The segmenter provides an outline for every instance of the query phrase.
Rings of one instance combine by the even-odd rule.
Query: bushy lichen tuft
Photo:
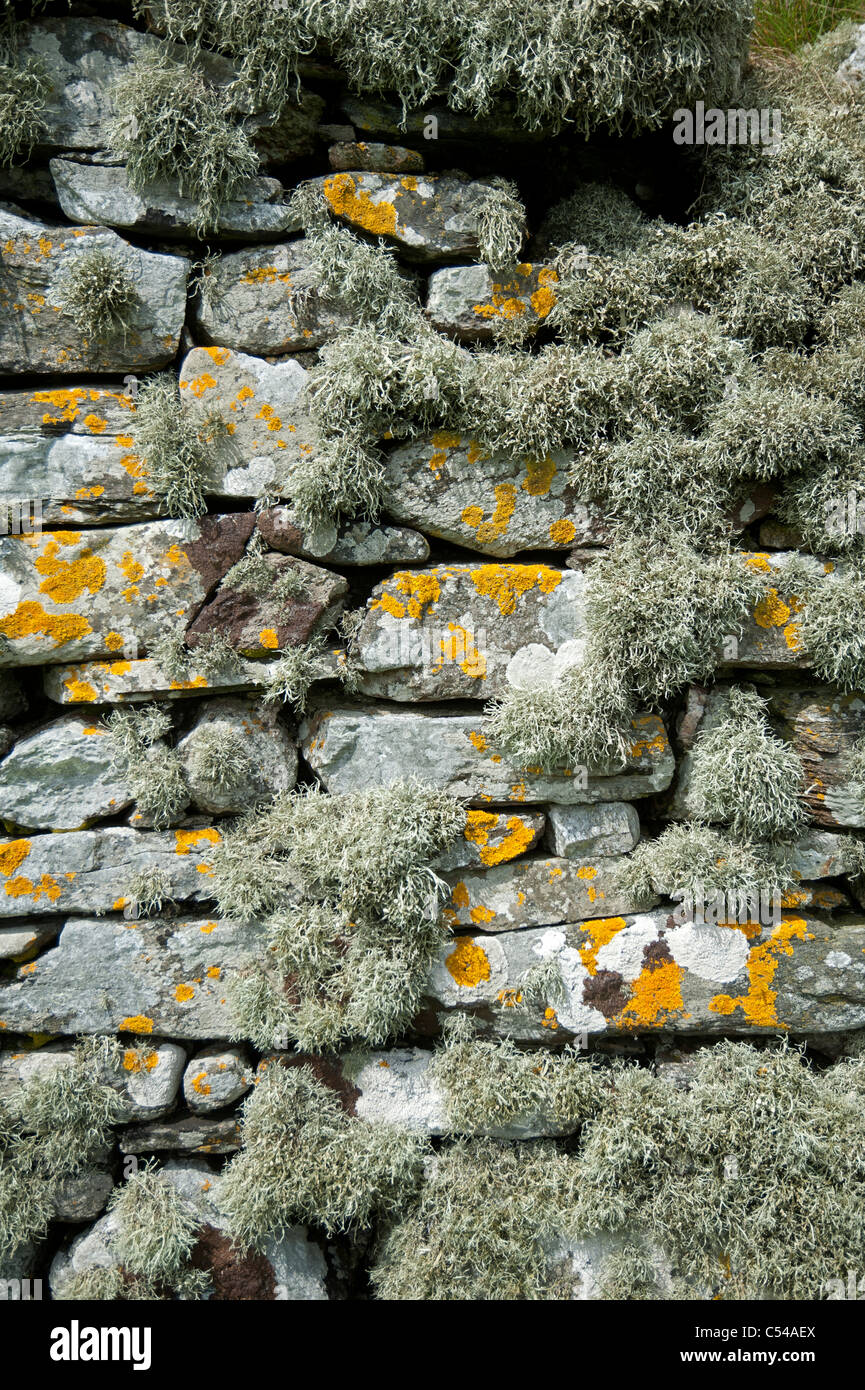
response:
[[[170,373],[163,373],[146,379],[138,393],[132,430],[135,449],[146,467],[148,486],[162,501],[165,510],[172,516],[196,518],[206,511],[205,492],[212,442],[224,427],[219,417],[213,414],[198,416],[182,404],[176,378]]]
[[[135,283],[128,269],[113,252],[100,245],[86,246],[74,253],[64,264],[56,289],[63,312],[71,317],[86,339],[105,340],[118,334],[126,335],[131,313],[138,301]]]
[[[148,819],[155,828],[163,828],[175,821],[189,803],[190,797],[179,755],[164,742],[172,726],[170,715],[155,704],[136,710],[116,710],[107,719],[105,725],[111,739],[113,764],[127,784],[136,804],[138,814]]]
[[[190,1205],[151,1160],[129,1175],[125,1182],[113,1190],[108,1207],[118,1223],[113,1241],[114,1253],[122,1270],[155,1289],[172,1289],[186,1297],[201,1297],[208,1287],[208,1278],[203,1272],[190,1268],[189,1257],[198,1239],[202,1222]]]

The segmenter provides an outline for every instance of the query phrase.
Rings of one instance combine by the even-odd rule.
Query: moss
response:
[[[155,828],[160,829],[174,822],[185,809],[191,799],[178,753],[166,745],[165,738],[172,728],[170,715],[153,704],[134,711],[116,710],[106,719],[105,726],[110,736],[113,764],[126,783],[135,802],[138,814],[148,819]]]
[[[297,1223],[312,1224],[328,1234],[345,1231],[357,1232],[397,1212],[410,1199],[422,1176],[426,1142],[391,1127],[349,1118],[335,1093],[316,1081],[307,1067],[285,1067],[271,1060],[244,1104],[241,1129],[242,1151],[227,1164],[220,1183],[220,1202],[228,1217],[230,1235],[241,1248],[262,1250],[268,1240]]]
[[[87,339],[105,340],[120,333],[125,337],[130,321],[131,314],[138,302],[135,284],[130,272],[113,252],[97,245],[78,250],[64,265],[56,290],[63,312],[69,316]]]
[[[205,492],[213,441],[225,429],[221,418],[213,414],[195,414],[190,407],[182,404],[177,380],[172,373],[162,373],[145,380],[138,393],[132,432],[135,450],[146,466],[148,486],[161,500],[165,511],[172,516],[195,518],[206,511]]]
[[[113,1266],[106,1268],[92,1268],[69,1276],[53,1289],[53,1298],[57,1301],[154,1301],[169,1297],[145,1281],[126,1274],[117,1267]]]

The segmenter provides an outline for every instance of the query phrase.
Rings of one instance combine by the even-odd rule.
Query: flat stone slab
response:
[[[137,1154],[170,1151],[194,1154],[224,1154],[237,1151],[241,1146],[241,1132],[239,1123],[234,1119],[222,1118],[216,1119],[193,1116],[175,1120],[132,1126],[120,1133],[118,1146],[123,1154]]]
[[[357,171],[337,173],[313,182],[320,184],[331,212],[355,231],[382,238],[397,246],[407,259],[424,262],[433,262],[453,258],[480,259],[479,216],[489,191],[490,179],[472,180],[465,176],[438,174],[391,174]]]
[[[662,721],[654,715],[640,715],[634,722],[634,742],[625,765],[596,771],[568,769],[550,773],[514,766],[498,753],[487,734],[488,723],[483,718],[432,710],[401,709],[386,705],[320,707],[305,720],[299,732],[302,753],[325,788],[338,794],[388,784],[410,776],[474,802],[588,804],[653,795],[669,786],[674,770],[674,760]]]
[[[0,764],[0,820],[28,829],[78,830],[94,820],[120,813],[133,801],[128,785],[112,766],[111,744],[105,728],[78,714],[71,714],[56,720],[18,740]]]
[[[508,558],[528,549],[570,550],[574,545],[605,545],[611,536],[608,523],[597,504],[581,502],[567,479],[574,455],[564,450],[539,461],[515,455],[487,452],[477,441],[449,431],[438,431],[429,438],[411,441],[391,452],[386,461],[384,504],[389,515],[401,523],[421,528],[426,533],[495,557]]]
[[[170,675],[153,659],[82,662],[77,664],[47,666],[43,673],[43,690],[48,697],[61,705],[101,703],[140,703],[151,699],[197,697],[204,691],[219,694],[258,689],[265,684],[272,662],[239,659],[239,670],[233,669],[223,677],[216,676],[208,669],[206,673],[196,666],[195,655],[190,652],[189,675],[179,678]]]
[[[163,876],[167,894],[176,900],[201,901],[210,897],[208,881],[211,868],[209,859],[221,836],[214,827],[187,828],[155,833],[114,826],[105,829],[44,835],[0,841],[0,917],[19,917],[31,914],[118,911],[128,906],[130,888],[137,874],[146,870],[159,870]],[[22,967],[30,973],[35,965]]]
[[[432,868],[441,873],[464,868],[490,868],[518,859],[536,846],[543,832],[546,818],[541,811],[488,811],[470,808],[466,813],[466,824],[463,835],[433,861]]]
[[[351,567],[403,563],[422,563],[429,558],[430,548],[426,537],[418,531],[398,526],[379,525],[366,521],[359,521],[340,527],[325,524],[313,532],[307,532],[299,524],[291,506],[279,506],[263,510],[258,516],[257,527],[269,547],[279,551],[306,559]]]
[[[226,998],[227,981],[240,969],[267,958],[266,930],[257,923],[238,924],[207,919],[126,922],[118,919],[76,918],[66,922],[55,947],[41,955],[34,969],[12,982],[0,982],[0,1025],[9,1032],[126,1033],[196,1040],[230,1039],[236,1028]]]
[[[310,416],[307,390],[308,372],[294,360],[275,364],[222,347],[195,348],[184,358],[180,371],[181,402],[198,418],[213,411],[226,425],[226,433],[217,432],[210,445],[211,463],[205,483],[207,491],[217,496],[256,497],[267,492],[283,496],[289,489],[291,470],[299,459],[316,449],[316,435]]]
[[[359,689],[365,694],[401,701],[468,698],[484,699],[504,693],[521,667],[527,663],[535,673],[543,663],[554,669],[574,664],[580,655],[585,634],[585,575],[578,571],[557,569],[543,564],[491,564],[445,565],[425,570],[400,570],[374,589],[356,641]]]
[[[198,201],[181,195],[176,183],[155,182],[138,191],[131,186],[125,166],[94,164],[54,157],[49,164],[60,206],[69,220],[79,223],[95,223],[151,235],[192,234],[200,213]],[[277,236],[299,228],[283,199],[283,188],[278,178],[256,177],[248,180],[234,199],[219,206],[214,234],[228,238],[253,238]]]
[[[426,310],[433,327],[460,340],[468,342],[492,338],[497,323],[524,322],[527,328],[534,329],[544,322],[557,301],[558,274],[551,267],[542,263],[520,262],[509,276],[494,275],[485,264],[444,268],[433,272],[429,279]]]
[[[346,307],[323,302],[315,292],[316,278],[313,259],[304,238],[260,248],[248,248],[220,256],[205,272],[196,309],[196,327],[204,341],[238,351],[264,355],[313,350],[332,338],[353,321]]]
[[[487,936],[461,936],[444,946],[428,980],[432,1006],[443,1013],[456,1009],[475,1013],[487,1033],[550,1044],[568,1041],[572,1036],[670,1033],[717,1035],[776,1036],[780,1033],[811,1034],[858,1029],[865,1023],[865,921],[837,927],[811,916],[787,915],[778,927],[676,924],[665,911]],[[550,988],[550,998],[535,1000],[527,972],[540,965],[558,970],[562,986]]]
[[[61,926],[57,919],[22,919],[5,926],[0,926],[0,961],[13,960],[24,962],[56,936]]]
[[[186,288],[191,263],[183,257],[142,251],[107,228],[58,226],[32,220],[0,208],[0,370],[4,373],[72,373],[106,371],[151,370],[168,364],[177,353],[186,310]],[[75,256],[97,248],[107,252],[127,271],[135,286],[135,299],[129,308],[127,329],[90,341],[63,307],[64,281]]]
[[[573,859],[589,857],[604,857],[629,853],[640,839],[640,822],[637,810],[626,802],[598,803],[591,807],[553,805],[549,809],[547,819],[547,841],[555,855]]]
[[[217,581],[240,557],[254,525],[253,514],[234,513],[224,517],[208,516],[197,522],[167,520],[113,529],[46,531],[0,538],[0,632],[5,640],[0,655],[0,665],[35,665],[128,654],[130,645],[138,656],[163,633],[194,616]]]
[[[781,722],[781,729],[801,758],[805,772],[806,787],[810,788],[805,797],[810,813],[817,824],[824,827],[865,828],[865,805],[852,772],[851,757],[855,745],[865,737],[865,694],[840,695],[830,685],[812,684],[804,688],[777,686],[766,692],[771,710]]]
[[[375,142],[353,141],[339,141],[328,147],[328,161],[331,168],[337,171],[364,171],[392,173],[418,173],[424,170],[424,159],[421,153],[403,146]]]
[[[617,888],[617,875],[625,865],[625,858],[618,856],[599,860],[597,864],[562,858],[532,858],[473,872],[457,871],[446,875],[451,894],[442,908],[442,918],[450,927],[471,927],[490,932],[503,932],[528,927],[578,921],[594,917],[602,911],[614,914],[633,912],[640,904]]]

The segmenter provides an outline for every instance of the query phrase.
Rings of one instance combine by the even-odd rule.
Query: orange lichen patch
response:
[[[136,1015],[125,1018],[118,1026],[118,1031],[125,1032],[130,1032],[138,1034],[152,1034],[154,1026],[152,1018],[142,1015]]]
[[[754,610],[754,618],[759,627],[765,629],[783,627],[788,623],[792,615],[792,609],[784,601],[776,588],[771,588],[766,595],[756,606]]]
[[[746,554],[744,558],[746,566],[756,571],[766,573],[771,573],[771,569],[768,552],[756,552]]]
[[[221,968],[215,965],[207,968],[206,974],[209,979],[219,979],[221,976]]]
[[[248,269],[240,278],[241,283],[257,284],[270,283],[283,283],[290,286],[292,282],[290,274],[284,271],[280,272],[274,265]]]
[[[512,484],[506,483],[497,485],[494,490],[495,498],[495,505],[490,521],[483,521],[484,512],[479,506],[467,507],[462,514],[462,519],[466,525],[476,530],[476,540],[481,543],[487,543],[497,538],[506,532],[516,506],[516,487]]]
[[[85,416],[83,423],[89,432],[97,434],[103,433],[107,426],[107,420],[92,413]]]
[[[200,926],[200,931],[205,934],[211,934],[217,927],[217,923],[214,921],[208,921]]]
[[[496,916],[496,912],[483,905],[479,904],[471,909],[469,914],[471,919],[475,924],[480,926],[493,920]]]
[[[497,1000],[504,1008],[514,1008],[522,1003],[523,996],[521,991],[513,987],[507,987],[498,993]]]
[[[613,917],[604,919],[596,919],[585,922],[583,928],[589,937],[588,942],[578,949],[583,964],[590,975],[595,975],[597,970],[597,952],[628,925],[623,917]]]
[[[113,910],[118,911],[122,910],[126,905],[127,900],[123,895],[115,899],[112,905]]]
[[[87,392],[82,389],[57,389],[35,391],[31,398],[34,403],[51,405],[57,413],[53,415],[47,412],[42,415],[42,422],[46,424],[65,423],[72,423],[77,417],[79,403],[87,398]]]
[[[216,381],[210,374],[205,372],[187,384],[188,388],[196,397],[201,398],[206,390],[216,387]]]
[[[203,842],[218,844],[222,838],[219,833],[214,827],[205,827],[200,829],[188,830],[175,830],[176,843],[175,852],[178,855],[188,855],[193,847]]]
[[[115,631],[110,631],[105,638],[105,645],[111,651],[122,649],[124,642],[124,637],[119,633]]]
[[[76,489],[75,496],[76,500],[91,500],[96,499],[105,493],[105,489],[103,486],[94,484],[88,487],[81,487]]]
[[[636,980],[631,983],[632,999],[614,1022],[622,1028],[644,1027],[662,1027],[685,1010],[680,987],[686,971],[671,961],[651,966],[645,966]]]
[[[468,737],[474,748],[480,753],[486,753],[488,746],[485,736],[475,731],[470,731]]]
[[[647,715],[638,717],[632,721],[632,725],[637,731],[641,727],[655,725],[656,731],[652,737],[642,737],[630,746],[629,753],[632,758],[637,758],[647,755],[661,755],[667,750],[667,742],[665,732],[654,716]]]
[[[125,1070],[134,1074],[138,1074],[143,1070],[150,1072],[158,1066],[159,1062],[158,1052],[152,1051],[142,1058],[131,1048],[124,1051],[123,1064]]]
[[[230,351],[224,348],[216,346],[209,346],[202,349],[210,355],[213,361],[218,365],[223,365],[230,359],[231,355]]]
[[[476,529],[482,523],[484,514],[483,508],[477,505],[470,505],[465,508],[461,514],[461,519],[463,523],[473,529]]]
[[[597,875],[597,870],[590,866],[581,866],[577,871],[577,877],[583,880],[589,880],[594,879]]]
[[[381,608],[397,618],[407,617],[418,619],[422,619],[440,598],[441,590],[438,576],[442,571],[423,573],[412,571],[401,571],[395,573],[383,588],[382,597],[372,602],[371,609]],[[405,596],[406,602],[400,601],[399,594]]]
[[[91,625],[83,615],[73,614],[60,615],[47,613],[38,601],[28,600],[19,602],[14,613],[8,615],[0,621],[0,633],[12,640],[21,639],[27,636],[44,636],[52,639],[57,646],[79,639],[92,631]]]
[[[275,629],[269,628],[260,631],[259,636],[259,642],[261,646],[267,649],[276,649],[278,646],[278,636]]]
[[[272,432],[279,430],[282,426],[282,421],[276,414],[272,406],[268,404],[264,404],[258,412],[254,419],[261,419],[266,421],[268,430]]]
[[[515,611],[517,600],[537,586],[544,595],[553,591],[561,581],[562,573],[546,565],[490,564],[471,570],[471,577],[478,594],[489,598],[495,602],[505,617]]]
[[[86,591],[93,595],[103,587],[106,575],[105,562],[86,547],[73,562],[60,558],[61,546],[73,543],[61,537],[75,535],[77,541],[81,533],[47,533],[44,552],[35,560],[35,569],[44,577],[38,589],[57,604],[67,604],[76,600]]]
[[[546,317],[557,302],[557,296],[551,288],[552,285],[558,283],[558,274],[550,267],[544,267],[538,273],[538,288],[530,297],[530,301],[537,316],[542,319]]]
[[[71,677],[63,681],[64,687],[69,691],[71,699],[76,702],[96,702],[98,692],[92,683]]]
[[[467,888],[463,881],[459,881],[455,886],[451,895],[451,901],[456,909],[464,909],[469,907],[470,900]]]
[[[490,835],[498,829],[503,819],[500,815],[477,810],[468,810],[464,838],[478,847],[480,860],[487,868],[509,861],[523,853],[530,847],[535,833],[531,825],[518,816],[511,816],[506,821],[506,833],[497,844],[489,844]]]
[[[465,988],[475,988],[482,982],[490,979],[490,963],[485,951],[470,938],[460,938],[445,960],[446,967],[458,986]]]
[[[207,679],[203,676],[199,676],[182,681],[172,680],[168,687],[173,690],[203,688],[207,687]]]
[[[557,1030],[559,1026],[555,1009],[549,1006],[545,1008],[543,1017],[541,1021],[542,1027],[549,1028],[553,1031]]]
[[[177,1002],[187,1002],[193,998],[195,994],[194,988],[188,984],[182,984],[175,987],[174,996]]]
[[[22,862],[30,853],[32,846],[31,841],[24,839],[16,839],[8,842],[0,847],[0,873],[7,877],[12,874],[16,873]]]
[[[559,520],[550,524],[549,529],[550,540],[555,544],[567,544],[573,541],[576,534],[576,528],[573,522],[565,518]]]
[[[448,623],[450,636],[439,641],[441,655],[437,664],[432,667],[432,674],[438,674],[446,662],[458,663],[464,674],[474,679],[485,679],[487,671],[487,663],[485,655],[476,647],[473,635],[464,628],[454,623]]]
[[[354,223],[373,235],[394,235],[397,223],[396,209],[393,202],[385,200],[376,203],[365,190],[358,193],[356,181],[350,173],[339,173],[324,180],[324,195],[334,213]]]
[[[787,1029],[788,1025],[778,1020],[776,1006],[777,992],[771,988],[780,955],[791,955],[793,951],[793,939],[814,940],[814,934],[808,932],[805,919],[793,917],[785,920],[772,931],[768,941],[751,948],[747,965],[749,989],[747,994],[734,997],[724,994],[714,995],[708,1006],[710,1010],[723,1016],[729,1016],[740,1006],[747,1022],[759,1026]]]
[[[197,1093],[205,1096],[211,1094],[211,1089],[206,1079],[208,1074],[204,1071],[200,1071],[192,1080],[192,1087]]]

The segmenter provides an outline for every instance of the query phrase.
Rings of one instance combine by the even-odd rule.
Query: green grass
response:
[[[758,49],[781,50],[792,54],[804,44],[810,44],[845,21],[865,22],[865,4],[858,0],[851,3],[847,0],[756,0],[752,45]]]

